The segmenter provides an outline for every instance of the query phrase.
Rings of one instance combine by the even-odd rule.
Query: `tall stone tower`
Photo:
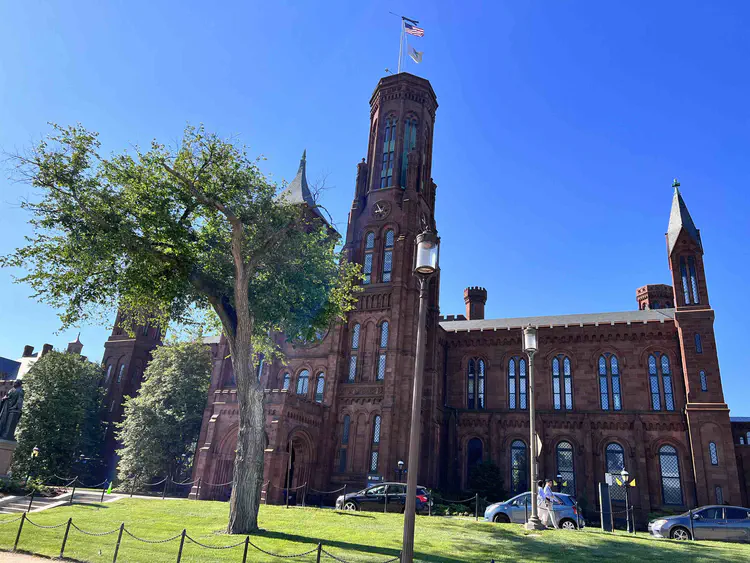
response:
[[[370,129],[367,156],[358,166],[355,193],[349,217],[345,248],[348,259],[362,265],[365,278],[355,311],[350,314],[341,338],[344,372],[337,383],[337,424],[333,474],[339,481],[356,481],[362,477],[362,468],[372,478],[393,479],[398,460],[407,459],[418,312],[418,287],[413,271],[415,236],[428,227],[436,231],[434,214],[436,186],[431,177],[432,145],[437,99],[429,81],[407,73],[401,73],[380,79],[370,101]],[[438,314],[439,274],[430,281],[423,414],[423,455],[420,470],[420,480],[437,473],[437,455],[427,460],[426,452],[434,448],[439,432],[437,421],[431,420],[436,399],[436,337]],[[367,444],[353,452],[346,452],[354,432],[358,444]]]
[[[119,310],[112,332],[105,344],[103,363],[105,371],[103,383],[106,430],[104,450],[104,458],[107,468],[108,476],[113,476],[116,468],[116,456],[115,451],[118,445],[115,439],[115,428],[114,423],[122,420],[123,410],[123,397],[128,396],[135,396],[140,388],[146,366],[150,360],[152,350],[162,343],[163,335],[159,327],[148,325],[131,326],[132,337],[124,328],[129,321]]]
[[[704,253],[701,238],[679,190],[679,183],[675,180],[672,206],[667,235],[668,254],[674,289],[675,322],[678,332],[683,375],[687,399],[685,411],[696,483],[698,505],[727,502],[737,504],[741,502],[736,461],[728,408],[723,396],[713,324],[715,315],[710,306],[703,259]]]

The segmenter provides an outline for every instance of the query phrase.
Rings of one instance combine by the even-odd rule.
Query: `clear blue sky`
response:
[[[745,369],[750,203],[748,171],[750,3],[742,2],[453,2],[143,2],[23,2],[0,2],[0,146],[7,151],[26,146],[48,131],[45,122],[81,123],[100,132],[106,149],[118,152],[132,143],[178,139],[186,122],[200,123],[225,135],[235,134],[255,152],[269,157],[264,168],[278,180],[293,178],[302,149],[307,148],[310,180],[329,173],[325,202],[343,229],[352,197],[356,164],[366,153],[370,94],[386,67],[395,68],[400,23],[388,10],[419,19],[427,34],[417,42],[425,62],[407,68],[431,81],[439,99],[433,171],[438,187],[437,224],[443,239],[441,308],[444,314],[463,312],[462,288],[479,284],[489,289],[487,316],[504,317],[636,309],[635,289],[644,284],[670,282],[664,239],[675,176],[679,177],[687,204],[702,234],[725,392],[733,415],[750,415]],[[31,289],[11,283],[11,271],[0,271],[0,356],[18,357],[24,344],[64,346],[78,331],[52,334],[60,327],[54,311],[27,298]],[[0,254],[12,251],[29,231],[18,200],[33,195],[28,187],[5,180],[0,178]],[[81,338],[91,359],[100,359],[107,330],[84,325]]]

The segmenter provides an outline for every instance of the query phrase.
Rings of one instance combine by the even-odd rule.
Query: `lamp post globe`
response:
[[[624,483],[626,483],[628,480],[629,476],[629,472],[624,468],[623,468],[620,475]]]
[[[529,325],[524,329],[523,334],[524,351],[528,354],[533,354],[537,351],[538,347],[537,336],[537,330],[533,327]]]
[[[439,246],[439,238],[432,230],[427,230],[417,235],[415,242],[416,246],[414,270],[415,275],[428,276],[436,272],[438,266]]]

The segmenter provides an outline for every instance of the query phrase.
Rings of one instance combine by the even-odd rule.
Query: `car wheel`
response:
[[[686,529],[682,527],[676,527],[671,531],[670,536],[673,539],[682,541],[690,539],[690,532]]]
[[[493,518],[493,522],[498,523],[510,523],[510,520],[508,516],[504,514],[500,513],[501,514],[496,514]]]
[[[354,511],[358,510],[358,507],[356,503],[352,501],[348,501],[344,503],[343,508],[345,510],[350,511]]]
[[[572,520],[568,519],[564,519],[560,524],[560,528],[564,530],[576,530],[577,528],[576,523]]]

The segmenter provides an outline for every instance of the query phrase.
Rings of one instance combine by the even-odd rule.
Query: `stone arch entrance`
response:
[[[310,482],[313,474],[314,460],[312,441],[309,435],[303,430],[298,429],[292,431],[288,438],[285,450],[287,454],[287,462],[283,482],[285,488],[294,489]]]

